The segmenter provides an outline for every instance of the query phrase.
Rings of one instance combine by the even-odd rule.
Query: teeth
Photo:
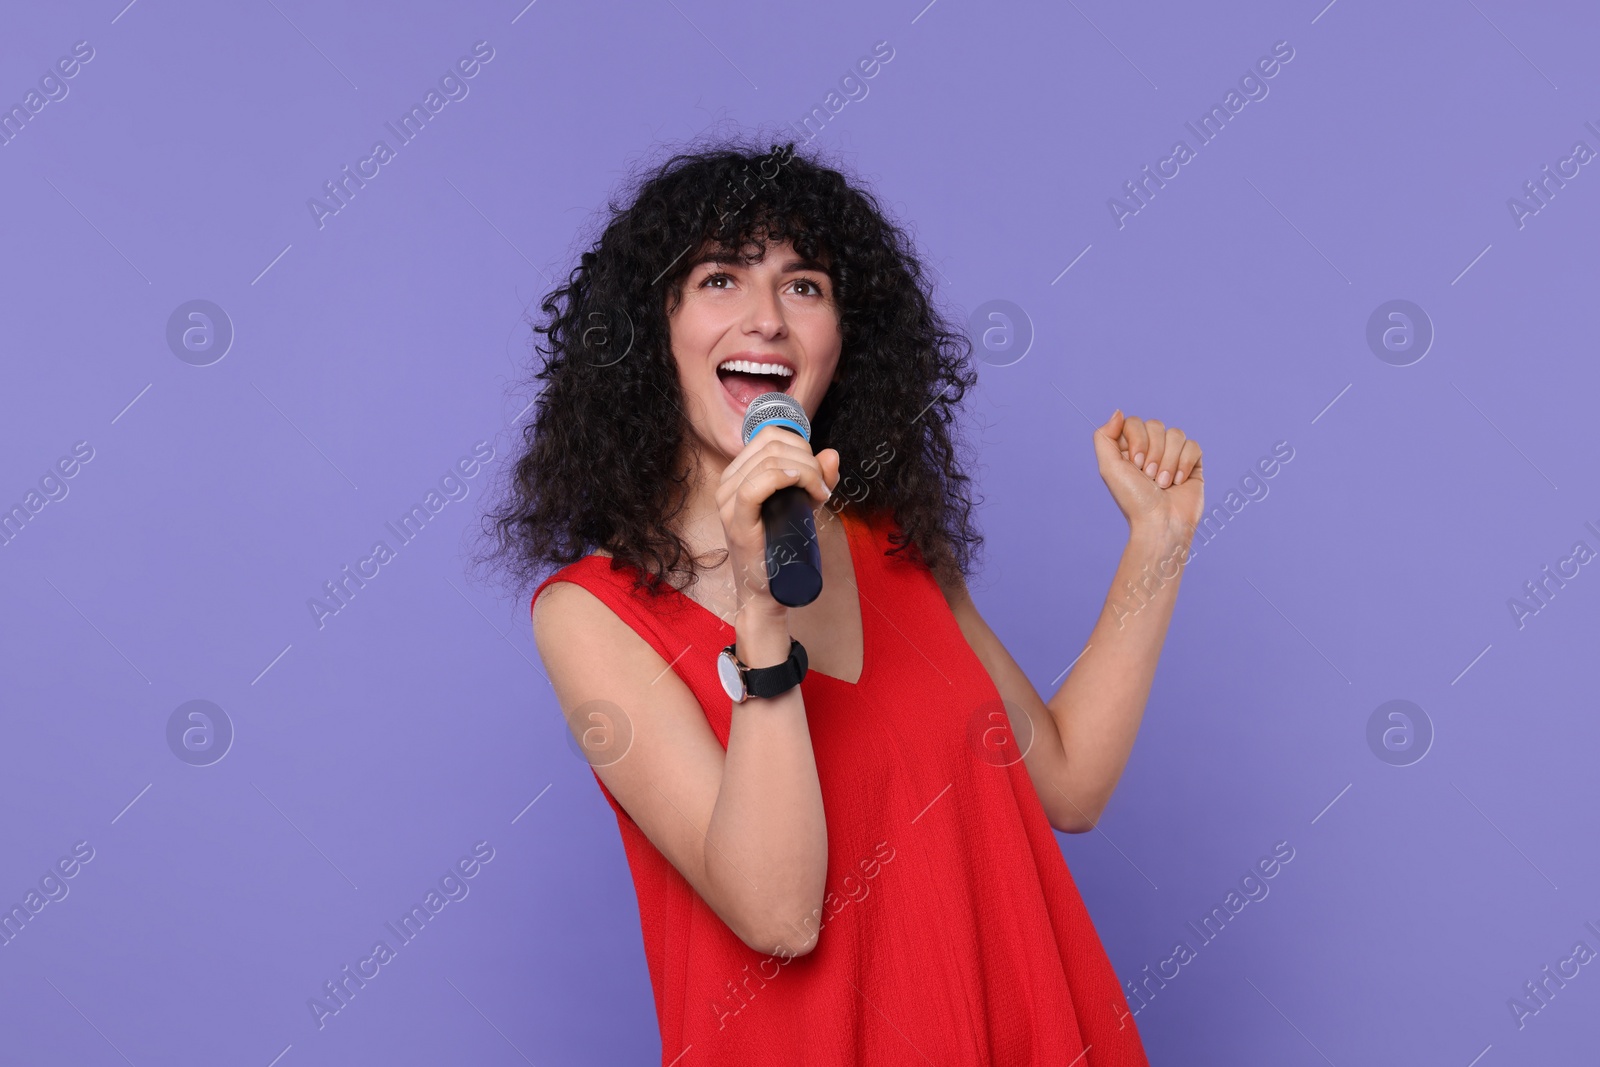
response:
[[[792,376],[794,372],[789,368],[781,364],[759,363],[746,360],[728,360],[719,365],[718,370],[755,374],[777,374],[787,377]]]

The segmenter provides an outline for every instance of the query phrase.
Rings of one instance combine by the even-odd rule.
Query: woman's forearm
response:
[[[1162,527],[1133,527],[1101,612],[1083,653],[1063,684],[1045,703],[1059,731],[1065,756],[1065,779],[1055,784],[1090,823],[1098,820],[1124,770],[1140,724],[1174,606],[1193,530]]]
[[[797,686],[774,698],[752,698],[733,706],[721,784],[706,834],[705,875],[720,899],[729,901],[742,920],[740,934],[753,949],[801,954],[813,947],[826,874],[827,837],[820,785],[801,691]],[[790,649],[786,621],[741,615],[737,625],[737,655],[753,666],[768,666],[783,661]]]

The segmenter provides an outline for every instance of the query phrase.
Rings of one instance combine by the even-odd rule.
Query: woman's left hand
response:
[[[1161,533],[1176,532],[1191,538],[1203,512],[1204,502],[1201,447],[1181,430],[1156,421],[1124,416],[1120,409],[1094,433],[1094,443],[1101,476],[1132,529],[1149,528]]]

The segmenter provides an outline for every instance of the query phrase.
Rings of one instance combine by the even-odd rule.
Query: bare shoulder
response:
[[[597,642],[613,641],[625,634],[633,634],[632,629],[597,596],[577,581],[559,580],[552,582],[537,594],[532,607],[532,623],[536,644],[542,657],[548,660],[553,656],[564,661]],[[600,549],[591,554],[610,559],[611,552]]]
[[[632,631],[600,598],[578,583],[569,581],[555,581],[539,593],[532,606],[532,625],[537,646],[543,657],[555,652],[558,658],[566,658],[562,653],[572,651],[575,647],[592,643],[593,639],[617,635],[618,627]]]
[[[975,611],[969,591],[961,574],[958,572],[949,577],[941,577],[935,572],[935,579],[946,601],[959,618],[967,610]]]
[[[627,708],[664,699],[673,707],[693,711],[704,721],[697,702],[680,679],[660,676],[665,663],[647,641],[595,594],[577,582],[557,581],[540,593],[532,608],[532,626],[537,647],[562,708],[570,722],[576,707],[600,699],[617,705],[631,719],[635,717]]]
[[[962,575],[958,573],[951,578],[935,579],[965,639],[999,685],[1007,668],[1009,657],[1000,641],[979,611]]]

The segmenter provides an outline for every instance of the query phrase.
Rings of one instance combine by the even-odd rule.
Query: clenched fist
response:
[[[1094,442],[1100,474],[1132,529],[1149,528],[1191,536],[1204,511],[1201,447],[1176,427],[1166,427],[1162,422],[1125,416],[1119,408],[1104,425],[1094,430]]]

